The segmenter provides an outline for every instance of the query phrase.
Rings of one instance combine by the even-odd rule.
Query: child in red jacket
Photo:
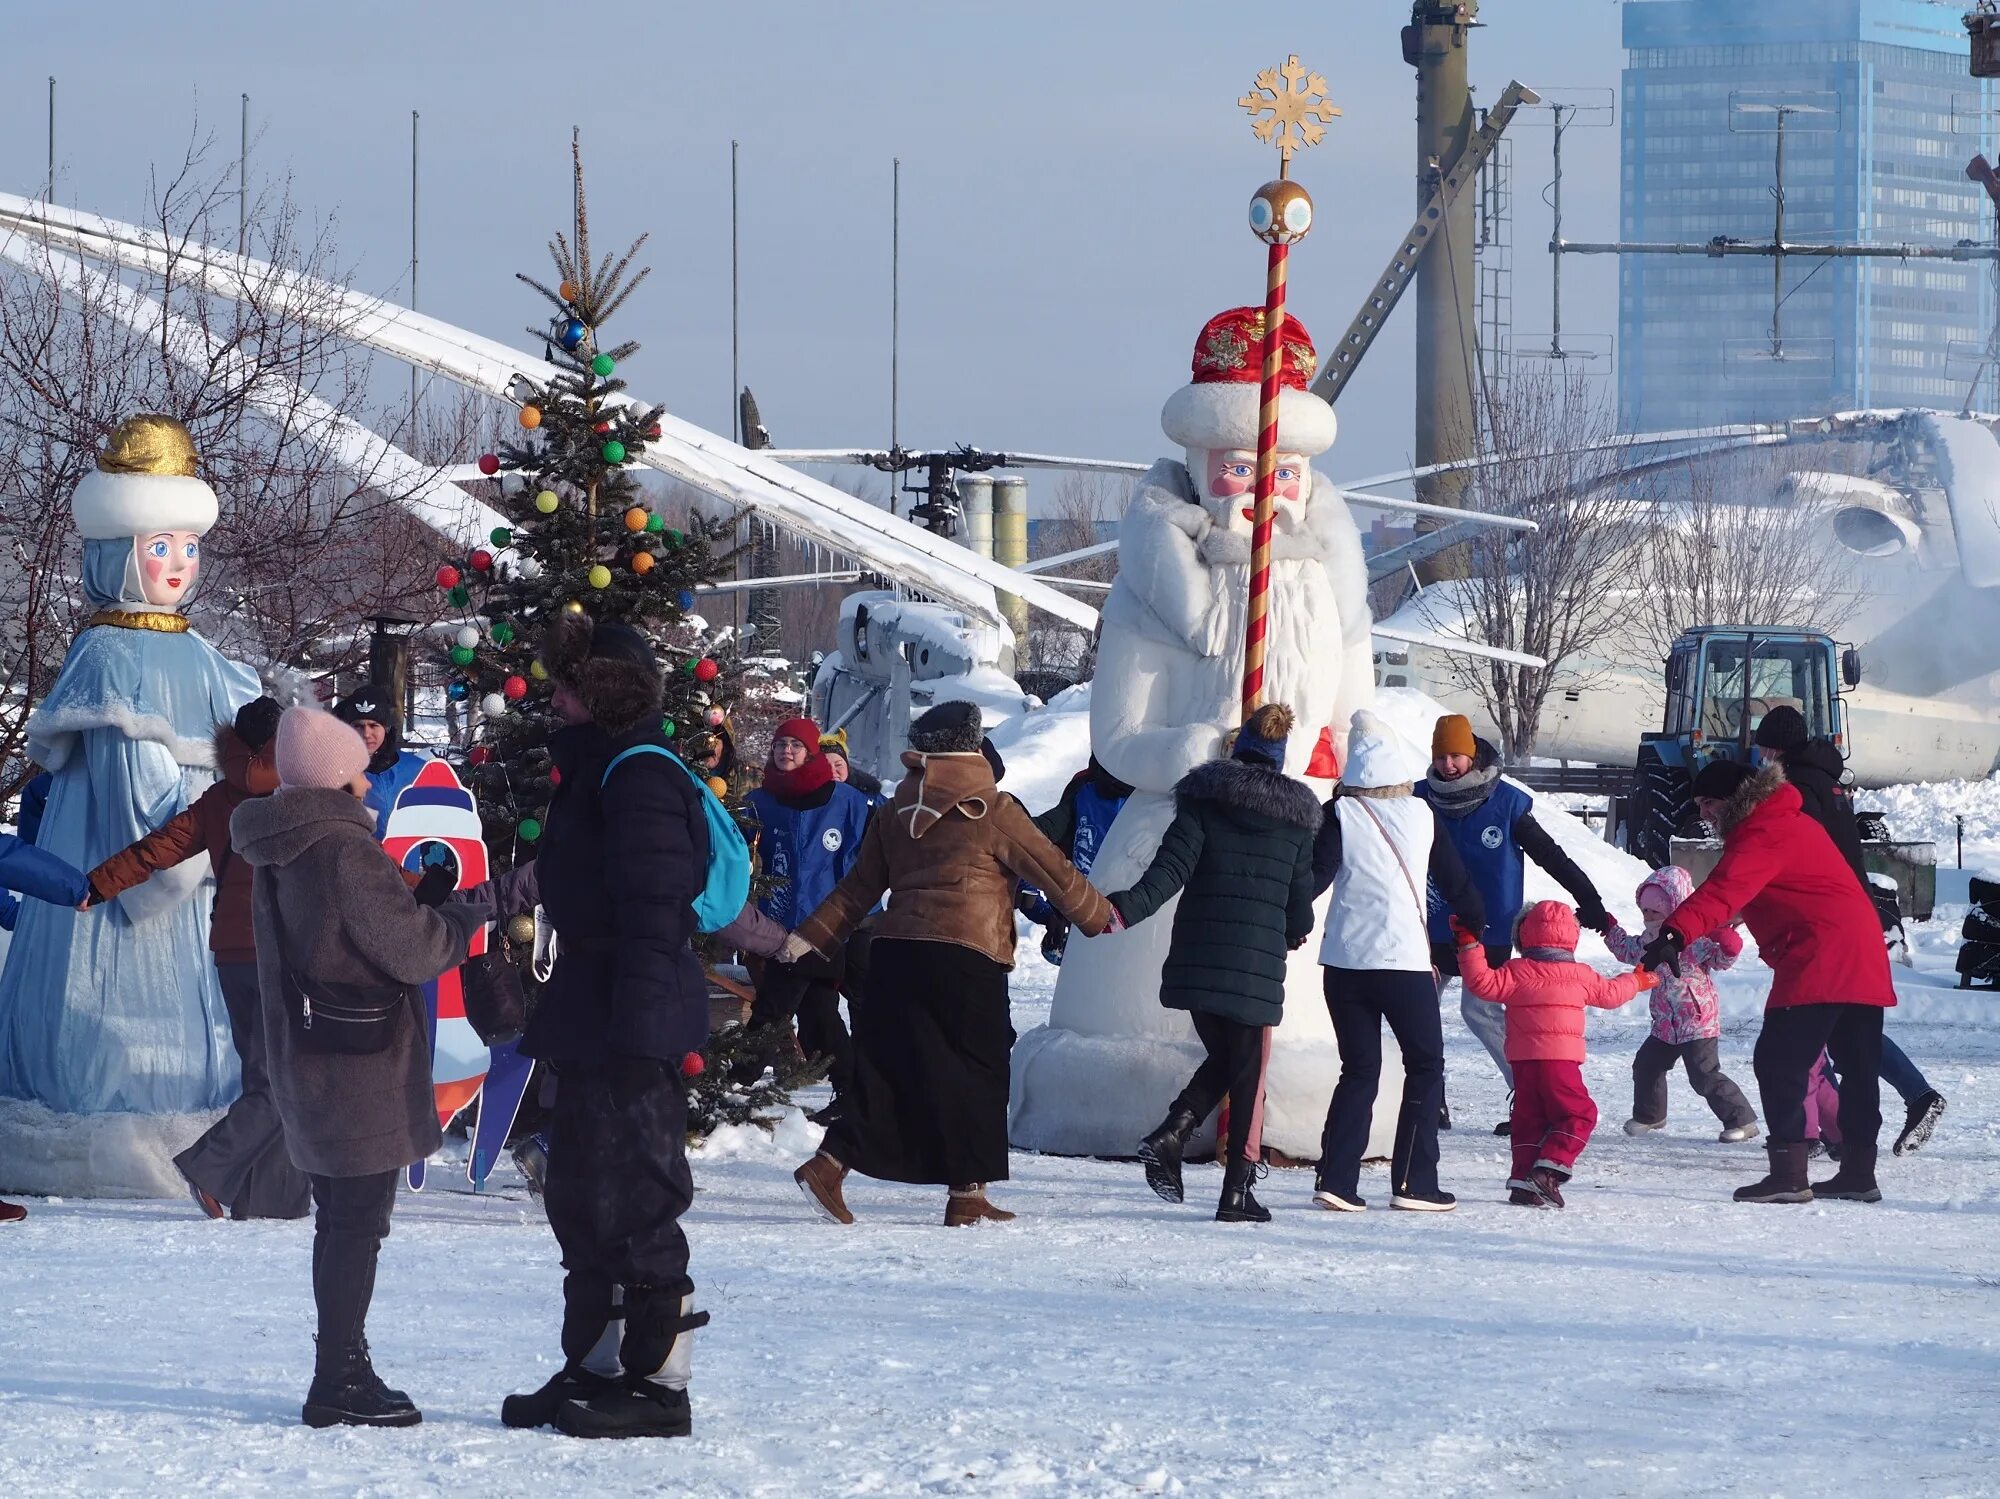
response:
[[[1533,1207],[1564,1207],[1561,1186],[1568,1181],[1597,1121],[1597,1109],[1582,1080],[1585,1007],[1619,1008],[1658,983],[1656,976],[1642,969],[1610,979],[1574,959],[1581,928],[1574,910],[1559,901],[1543,901],[1529,908],[1520,922],[1518,940],[1522,955],[1494,969],[1488,963],[1478,935],[1453,924],[1465,990],[1477,999],[1506,1005],[1505,1054],[1516,1075],[1511,1134],[1513,1167],[1509,1203]]]

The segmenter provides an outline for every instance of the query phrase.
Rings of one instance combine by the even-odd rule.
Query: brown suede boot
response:
[[[983,1183],[950,1187],[944,1218],[944,1226],[972,1226],[982,1222],[1012,1222],[1016,1215],[995,1206],[987,1199]]]
[[[14,1223],[24,1220],[27,1216],[27,1209],[15,1203],[0,1200],[0,1224]]]
[[[794,1179],[808,1199],[823,1216],[835,1223],[850,1225],[856,1220],[843,1199],[842,1184],[849,1169],[822,1150],[794,1171]]]

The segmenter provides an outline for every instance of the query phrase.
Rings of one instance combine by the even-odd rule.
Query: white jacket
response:
[[[1342,861],[1336,876],[1320,956],[1321,965],[1345,969],[1426,972],[1432,968],[1424,900],[1435,830],[1435,816],[1429,805],[1410,794],[1384,798],[1339,797],[1332,805],[1342,839]]]

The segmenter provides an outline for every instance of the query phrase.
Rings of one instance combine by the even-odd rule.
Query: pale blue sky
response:
[[[199,105],[221,160],[235,157],[239,93],[252,95],[252,179],[287,172],[304,207],[334,217],[361,287],[388,291],[407,271],[409,110],[423,111],[423,309],[512,342],[540,306],[511,273],[545,269],[544,240],[568,215],[568,130],[581,125],[599,247],[650,229],[653,275],[616,326],[647,345],[630,372],[636,390],[717,431],[729,427],[728,171],[730,138],[743,142],[743,373],[782,445],[884,443],[888,435],[889,158],[903,164],[902,439],[1146,459],[1165,449],[1156,419],[1208,314],[1262,297],[1262,252],[1243,223],[1246,201],[1273,166],[1233,103],[1256,71],[1294,50],[1328,78],[1345,116],[1296,169],[1319,203],[1318,228],[1292,259],[1292,307],[1325,349],[1343,329],[1414,212],[1414,79],[1399,57],[1404,0],[1323,0],[1319,5],[1028,1],[989,8],[907,0],[588,7],[598,35],[578,37],[559,7],[513,0],[318,4],[102,1],[17,17],[0,70],[0,185],[32,194],[44,179],[46,75],[58,76],[58,200],[123,218],[142,213],[151,164],[176,158]],[[1512,75],[1535,86],[1615,87],[1622,62],[1616,0],[1488,0],[1473,45],[1474,84],[1488,101]],[[1406,463],[1412,424],[1411,298],[1342,400],[1342,438],[1326,466],[1349,477]],[[1547,337],[1548,134],[1541,128],[1515,140],[1516,338]],[[1573,236],[1611,238],[1616,231],[1617,136],[1604,128],[1570,137],[1565,208]],[[1565,331],[1606,333],[1614,326],[1615,285],[1609,263],[1566,267]]]

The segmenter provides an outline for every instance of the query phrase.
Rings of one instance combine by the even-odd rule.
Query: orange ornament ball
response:
[[[579,289],[573,281],[565,280],[560,283],[558,290],[562,299],[569,302],[574,302],[579,293]]]
[[[652,554],[644,551],[633,554],[630,564],[631,569],[636,575],[644,576],[652,570],[656,564],[656,560]]]
[[[707,786],[718,797],[726,796],[729,788],[726,780],[720,777],[711,776],[707,780]]]
[[[518,420],[521,427],[530,430],[538,428],[542,421],[542,413],[539,407],[532,404],[522,406],[518,414]]]
[[[648,513],[644,508],[634,506],[624,513],[623,519],[625,527],[629,532],[636,533],[643,532],[646,528],[648,520]]]

